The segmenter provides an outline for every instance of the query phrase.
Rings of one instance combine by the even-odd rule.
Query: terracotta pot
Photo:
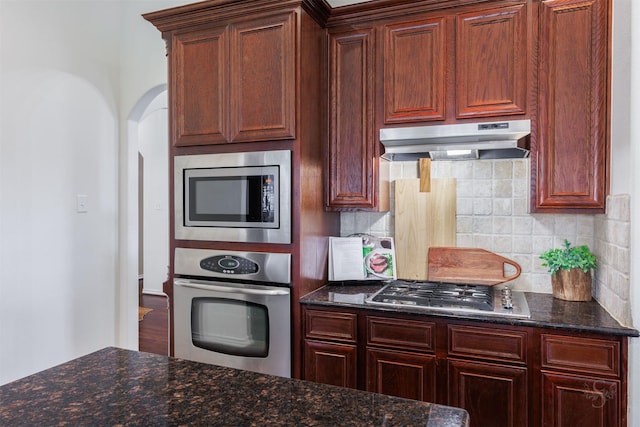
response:
[[[576,268],[568,270],[559,270],[552,277],[553,296],[559,299],[571,301],[590,301],[592,298],[592,280],[591,271],[585,273],[582,269]]]

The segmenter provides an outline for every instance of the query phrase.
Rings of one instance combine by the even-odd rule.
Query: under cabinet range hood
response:
[[[486,159],[523,158],[529,157],[529,136],[531,127],[529,119],[508,121],[410,127],[394,128],[384,128],[380,130],[380,141],[385,147],[384,159],[395,161],[414,160],[418,158],[429,157],[433,160],[463,160]]]

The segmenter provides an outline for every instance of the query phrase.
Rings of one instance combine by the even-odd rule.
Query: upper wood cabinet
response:
[[[445,70],[446,59],[445,52],[445,20],[441,17],[384,26],[384,77],[383,81],[384,91],[384,124],[403,123],[417,121],[442,120],[445,118]]]
[[[172,89],[171,109],[173,128],[173,144],[177,146],[202,145],[235,142],[263,141],[295,138],[296,122],[295,86],[296,82],[295,64],[296,60],[296,15],[293,11],[281,14],[202,29],[177,32],[171,36],[169,58]]]
[[[329,34],[329,138],[326,162],[326,207],[331,210],[351,209],[378,210],[385,201],[381,200],[379,182],[380,173],[379,144],[374,127],[374,29],[364,28]]]
[[[527,75],[527,63],[529,59],[527,52],[527,5],[520,4],[515,6],[489,9],[460,14],[456,16],[456,103],[456,118],[499,116],[526,113]]]
[[[173,144],[178,145],[191,145],[229,142],[228,115],[229,94],[228,87],[228,62],[229,36],[228,27],[223,27],[177,34],[172,38],[172,55],[170,55],[170,74],[176,77],[171,79],[172,107],[170,111],[173,117],[171,121],[173,128]]]
[[[384,63],[384,108],[383,125],[448,119],[446,107],[455,112],[455,119],[478,117],[495,117],[526,113],[527,75],[529,59],[527,37],[528,33],[527,8],[524,3],[513,6],[475,10],[463,13],[450,12],[446,15],[426,15],[425,19],[388,24],[383,27],[384,41],[382,56]],[[452,38],[456,43],[448,43]]]
[[[532,179],[535,190],[532,194],[532,212],[561,212],[567,210],[597,213],[604,212],[606,195],[608,191],[609,148],[608,111],[609,92],[607,88],[608,82],[610,5],[608,0],[547,0],[540,3],[539,67],[539,104],[536,149],[532,154]]]

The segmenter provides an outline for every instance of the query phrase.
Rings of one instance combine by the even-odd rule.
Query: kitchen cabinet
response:
[[[514,6],[486,9],[456,14],[456,41],[455,46],[456,70],[455,85],[456,101],[456,118],[493,117],[526,113],[527,76],[529,56],[527,52],[527,8],[525,4],[519,4]]]
[[[446,29],[444,17],[440,16],[422,20],[392,24],[384,27],[384,45],[383,49],[384,67],[383,85],[384,89],[384,125],[435,120],[442,120],[446,117],[445,102]]]
[[[330,84],[354,83],[350,90],[359,96],[342,105],[340,96],[332,92],[330,108],[338,108],[343,114],[334,115],[330,127],[344,126],[358,137],[330,139],[331,151],[328,206],[336,210],[381,210],[372,153],[379,150],[377,132],[383,127],[445,123],[466,123],[470,120],[504,120],[516,116],[531,120],[531,181],[530,210],[535,213],[603,213],[609,186],[610,144],[609,140],[611,36],[611,0],[536,0],[475,2],[462,0],[445,9],[435,2],[400,1],[374,7],[367,4],[333,11],[328,23],[329,31],[366,31],[366,57],[351,57],[359,82],[344,77],[345,67],[329,68]],[[375,119],[374,131],[361,129],[370,124],[368,112],[363,104],[365,98],[374,105]],[[336,160],[344,152],[350,160]],[[370,81],[374,80],[372,98]],[[338,134],[346,129],[332,130]]]
[[[620,410],[621,402],[626,409],[626,403],[621,395],[620,365],[621,361],[621,344],[618,340],[570,337],[554,334],[541,334],[541,347],[542,421],[544,426],[559,426],[574,425],[600,427],[621,425]]]
[[[448,325],[448,393],[447,402],[456,406],[465,408],[470,414],[471,426],[509,426],[516,427],[528,425],[527,348],[529,334],[526,330],[478,327],[477,326],[457,325]]]
[[[357,359],[357,316],[352,313],[345,313],[315,310],[313,311],[305,311],[305,329],[304,352],[305,363],[304,370],[304,378],[311,381],[352,388],[358,388],[356,367]]]
[[[173,128],[173,145],[182,146],[292,139],[296,137],[295,68],[295,30],[296,16],[293,11],[272,16],[262,17],[174,32],[169,42],[173,53],[169,56],[169,63],[172,99],[170,111]]]
[[[532,182],[533,186],[531,206],[532,212],[578,212],[603,213],[609,182],[609,139],[608,116],[610,97],[608,86],[610,57],[610,0],[547,0],[540,3],[540,30],[538,42],[539,109],[536,133],[537,139],[532,148]]]
[[[435,324],[427,322],[417,322],[372,316],[367,316],[366,376],[366,390],[370,391],[412,399],[432,402],[436,400],[436,368],[437,364],[435,353]]]
[[[496,117],[526,113],[527,73],[529,69],[527,11],[527,6],[523,3],[514,6],[486,8],[460,13],[454,8],[445,15],[429,14],[422,20],[388,24],[383,27],[384,38],[383,43],[384,73],[382,85],[384,92],[384,125],[447,119],[447,107],[455,111],[455,119],[478,117]],[[455,30],[455,44],[447,43],[450,34]],[[447,83],[448,72],[452,76]],[[448,63],[448,58],[455,59]]]
[[[326,157],[326,206],[328,210],[388,210],[389,201],[380,182],[384,175],[384,161],[380,159],[380,144],[374,129],[374,28],[362,28],[329,33],[329,139]]]
[[[335,384],[346,383],[344,372],[349,372],[356,388],[386,394],[464,408],[470,413],[470,426],[626,426],[626,365],[627,341],[625,337],[602,333],[562,331],[550,328],[488,322],[360,308],[304,305],[305,355],[305,379]],[[319,353],[329,354],[325,358],[339,363],[317,361]]]
[[[356,366],[357,348],[355,345],[321,342],[307,339],[304,343],[304,355],[306,363],[304,373],[304,378],[311,381],[327,384],[351,388],[357,388]]]

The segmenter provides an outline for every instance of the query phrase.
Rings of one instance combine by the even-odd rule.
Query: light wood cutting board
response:
[[[395,181],[395,242],[397,274],[398,278],[410,280],[428,280],[428,249],[432,246],[456,246],[456,178],[432,178],[430,192],[420,192],[420,179],[403,179]]]

